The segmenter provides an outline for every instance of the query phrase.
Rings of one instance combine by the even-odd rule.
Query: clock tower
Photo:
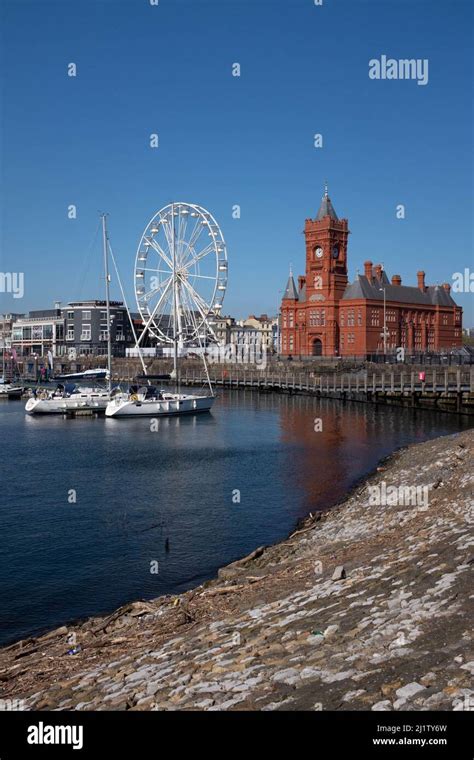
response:
[[[357,357],[367,359],[403,348],[410,354],[462,346],[462,310],[451,297],[449,284],[430,286],[425,285],[425,271],[418,271],[418,288],[403,285],[399,275],[393,275],[390,281],[382,265],[364,261],[364,275],[358,273],[353,283],[348,284],[347,249],[349,232],[347,219],[339,219],[329,197],[326,185],[316,218],[306,219],[304,229],[306,252],[306,274],[298,276],[296,284],[291,271],[281,303],[280,316],[280,355],[288,357]]]
[[[306,308],[318,316],[312,319],[311,314],[306,321],[307,329],[307,349],[309,354],[315,353],[315,341],[321,341],[321,350],[324,356],[336,356],[339,351],[338,309],[340,300],[348,283],[347,264],[348,220],[338,218],[329,196],[326,183],[325,191],[316,218],[306,220],[304,232],[306,243]]]
[[[304,230],[306,249],[306,266],[305,275],[298,277],[298,287],[295,283],[291,273],[282,299],[281,314],[280,350],[283,355],[292,356],[339,356],[341,349],[340,335],[339,304],[348,286],[347,259],[347,248],[349,231],[347,219],[339,219],[329,197],[327,184],[315,219],[306,219]]]
[[[347,244],[349,232],[347,219],[339,220],[329,197],[326,187],[316,219],[306,219],[304,232],[306,241],[306,273],[307,299],[311,301],[311,296],[318,293],[326,299],[334,299],[339,300],[345,289],[348,281],[347,270]]]

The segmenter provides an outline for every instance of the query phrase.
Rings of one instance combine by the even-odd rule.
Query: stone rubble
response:
[[[125,605],[107,618],[94,618],[0,649],[0,698],[21,699],[26,710],[371,710],[378,711],[474,709],[473,677],[474,673],[472,570],[474,566],[473,461],[474,430],[459,434],[412,446],[392,456],[365,483],[358,486],[340,506],[308,518],[292,536],[276,546],[263,547],[219,572],[219,577],[181,595]],[[429,486],[429,504],[372,506],[367,488],[383,482],[398,486]],[[69,655],[71,634],[75,634],[77,654]]]

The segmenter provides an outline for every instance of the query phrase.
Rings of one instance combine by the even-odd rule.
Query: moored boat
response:
[[[116,393],[107,405],[105,415],[111,417],[150,416],[154,417],[193,414],[210,411],[215,399],[215,395],[201,395],[177,393],[171,393],[163,390],[159,391],[151,386],[144,386],[137,389],[132,388],[128,394]]]
[[[46,389],[34,390],[32,397],[26,402],[25,411],[29,414],[54,414],[99,413],[104,412],[111,398],[112,390],[111,365],[110,306],[110,298],[109,287],[110,279],[108,267],[108,239],[106,223],[106,215],[102,214],[103,251],[105,276],[107,320],[107,369],[93,369],[61,376],[67,382],[58,384],[55,390],[50,391]],[[79,387],[70,380],[91,380],[100,378],[107,379],[107,388],[95,387]]]
[[[79,372],[70,374],[57,375],[52,379],[56,381],[73,382],[80,381],[103,380],[107,379],[108,375],[108,369],[101,369],[90,369],[83,372]]]
[[[10,400],[21,399],[25,389],[21,386],[14,386],[10,384],[6,383],[0,383],[0,398],[5,398]]]
[[[62,414],[79,411],[104,412],[110,399],[110,394],[106,389],[96,388],[80,388],[72,384],[58,384],[57,388],[50,391],[43,389],[34,392],[33,396],[29,398],[25,406],[25,411],[29,414]]]

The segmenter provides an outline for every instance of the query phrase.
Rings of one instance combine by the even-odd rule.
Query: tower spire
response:
[[[288,279],[286,287],[284,292],[283,299],[298,300],[298,292],[294,281],[292,269],[292,264],[290,264],[290,270]]]
[[[334,208],[329,197],[328,192],[328,183],[325,179],[324,188],[324,194],[322,198],[320,206],[315,220],[319,221],[325,217],[328,216],[335,220],[338,220],[338,218]]]

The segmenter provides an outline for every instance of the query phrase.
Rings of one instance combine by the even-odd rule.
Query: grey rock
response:
[[[332,576],[332,580],[335,581],[340,580],[346,578],[346,573],[345,569],[343,565],[341,565],[336,567]]]
[[[385,700],[375,703],[377,704],[372,705],[371,710],[374,711],[389,711],[392,709],[392,705],[390,701],[391,700]]]
[[[396,694],[398,698],[406,700],[410,698],[421,691],[425,691],[425,687],[420,684],[416,682],[412,682],[396,690]]]

